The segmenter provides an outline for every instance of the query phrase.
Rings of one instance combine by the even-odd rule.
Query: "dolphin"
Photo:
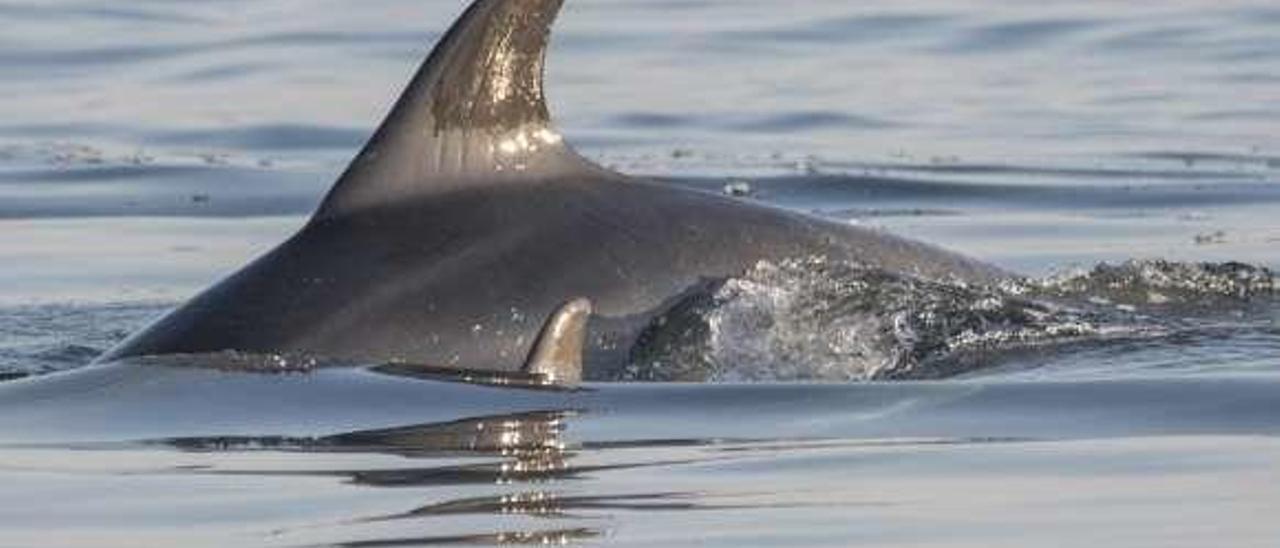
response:
[[[586,297],[595,306],[585,336],[588,378],[606,378],[606,363],[619,363],[648,323],[686,295],[743,272],[761,262],[812,256],[854,262],[920,277],[987,283],[1007,276],[995,267],[919,242],[743,200],[618,174],[582,158],[554,128],[543,91],[544,66],[552,25],[564,0],[475,0],[439,42],[376,131],[333,186],[307,224],[293,237],[105,353],[98,362],[150,356],[210,354],[229,351],[368,363],[417,363],[484,371],[520,371],[545,322],[563,303]]]

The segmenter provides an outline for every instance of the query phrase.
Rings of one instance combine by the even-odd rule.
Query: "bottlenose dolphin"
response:
[[[337,181],[309,223],[292,238],[100,357],[100,362],[132,357],[233,351],[379,363],[400,362],[494,371],[518,371],[546,318],[562,303],[585,296],[596,306],[587,335],[587,376],[595,377],[591,363],[619,361],[647,323],[683,294],[745,271],[760,261],[817,256],[856,262],[916,276],[986,282],[1005,276],[998,269],[934,247],[883,233],[718,195],[678,188],[611,172],[577,155],[553,128],[543,91],[544,61],[552,24],[564,0],[476,0],[442,38],[367,144]]]

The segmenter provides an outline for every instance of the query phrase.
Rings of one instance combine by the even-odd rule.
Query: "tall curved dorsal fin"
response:
[[[563,305],[547,320],[534,344],[523,369],[524,373],[540,375],[545,383],[570,386],[581,382],[583,369],[583,356],[586,337],[587,322],[592,311],[591,302],[585,298],[578,298]]]
[[[483,181],[500,181],[580,168],[588,164],[566,147],[552,128],[543,90],[543,72],[550,30],[564,0],[476,0],[438,43],[379,128],[330,191],[316,216],[327,217]]]

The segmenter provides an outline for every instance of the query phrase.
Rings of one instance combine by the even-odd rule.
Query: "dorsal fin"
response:
[[[545,382],[553,384],[571,386],[581,382],[583,367],[583,355],[586,337],[587,322],[592,311],[591,301],[584,298],[578,298],[563,305],[554,313],[544,325],[525,363],[524,372],[541,376]]]
[[[564,145],[552,128],[543,90],[544,62],[552,25],[564,0],[476,0],[437,44],[384,121],[325,198],[317,217],[327,217],[471,184],[525,178],[588,165]]]

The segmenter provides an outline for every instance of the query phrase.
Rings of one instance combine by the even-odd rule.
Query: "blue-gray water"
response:
[[[338,407],[372,406],[362,419],[303,419],[287,408],[274,420],[167,421],[126,405],[79,408],[155,444],[6,446],[0,453],[0,546],[269,545],[407,546],[437,544],[572,543],[617,545],[1136,546],[1273,546],[1280,463],[1280,304],[1255,269],[1246,291],[1230,261],[1280,268],[1280,9],[1264,1],[973,3],[914,0],[896,3],[720,1],[569,0],[554,40],[547,87],[559,128],[582,153],[618,170],[879,227],[963,252],[1033,277],[1032,287],[994,296],[899,284],[869,304],[844,291],[863,274],[808,264],[766,265],[730,283],[724,306],[700,313],[710,335],[676,349],[711,361],[714,385],[618,385],[616,409],[595,401],[506,408],[504,396],[479,388],[470,404],[406,414],[369,396]],[[462,4],[456,0],[136,2],[4,1],[0,1],[0,378],[76,368],[153,317],[284,238],[302,222]],[[0,438],[96,442],[94,435],[8,419]],[[1006,304],[1024,291],[1066,299],[1071,309],[1048,314],[1020,305],[985,309],[993,297]],[[376,445],[348,433],[424,424],[424,436]],[[776,380],[896,378],[913,375],[954,379],[818,386]],[[456,432],[479,425],[525,439],[481,442]],[[1088,274],[1100,262],[1145,261]],[[894,336],[869,343],[855,335],[886,332]]]

